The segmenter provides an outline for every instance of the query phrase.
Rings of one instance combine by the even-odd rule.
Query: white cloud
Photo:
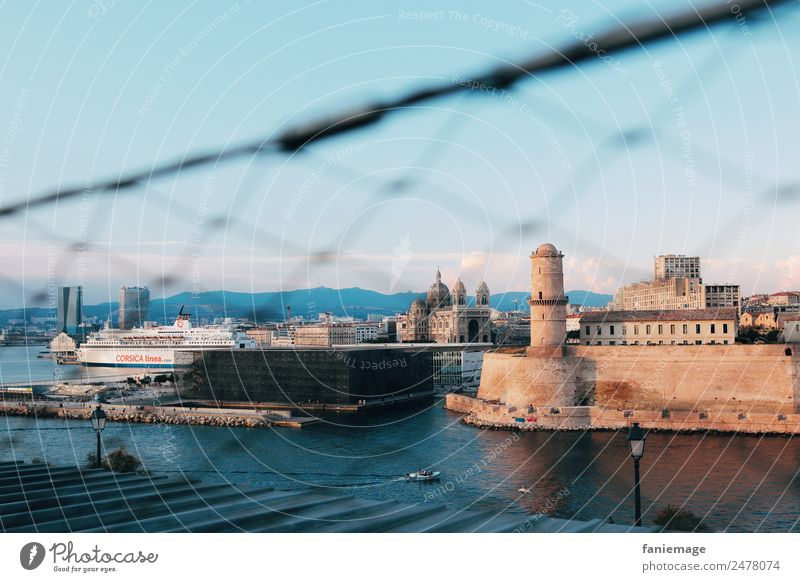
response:
[[[779,274],[778,282],[780,290],[796,290],[800,289],[800,255],[796,255],[777,261],[776,268]]]

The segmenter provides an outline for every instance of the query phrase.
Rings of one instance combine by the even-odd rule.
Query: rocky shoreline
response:
[[[262,428],[292,425],[292,419],[268,418],[264,415],[254,414],[244,414],[234,411],[223,413],[205,413],[201,410],[191,410],[168,407],[147,407],[147,410],[140,410],[134,406],[116,408],[118,407],[103,407],[109,422],[121,422],[151,424],[188,425],[227,427]],[[80,407],[61,407],[49,405],[7,404],[0,406],[0,413],[9,416],[17,416],[43,418],[57,418],[71,420],[84,420],[88,423],[94,406]]]

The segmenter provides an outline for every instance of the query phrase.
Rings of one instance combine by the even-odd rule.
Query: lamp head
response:
[[[634,422],[630,428],[627,437],[629,443],[631,455],[634,459],[638,460],[643,456],[646,438],[646,432],[640,427],[639,423]]]
[[[98,432],[104,430],[106,422],[107,417],[106,413],[102,409],[99,404],[92,413],[90,418],[92,425],[93,429]]]

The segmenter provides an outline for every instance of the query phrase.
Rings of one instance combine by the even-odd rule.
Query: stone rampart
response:
[[[800,399],[800,359],[790,346],[769,345],[637,346],[592,346],[568,347],[564,358],[541,358],[495,353],[485,354],[478,398],[515,406],[557,406],[594,405],[607,410],[633,410],[705,412],[767,413],[784,414],[798,412],[797,403]]]

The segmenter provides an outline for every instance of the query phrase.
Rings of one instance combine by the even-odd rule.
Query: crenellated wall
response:
[[[567,346],[564,358],[544,358],[498,353],[485,353],[481,382],[478,397],[483,400],[496,401],[512,406],[560,406],[595,405],[602,409],[704,412],[750,412],[784,414],[800,412],[800,360],[797,353],[786,355],[791,346],[770,345],[638,346]]]

